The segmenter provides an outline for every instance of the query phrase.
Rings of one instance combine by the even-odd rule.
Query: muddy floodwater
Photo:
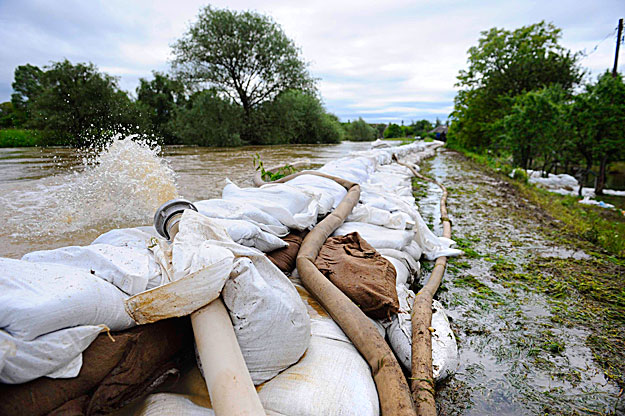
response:
[[[461,365],[456,376],[440,386],[437,399],[440,415],[522,415],[567,414],[586,415],[623,414],[623,405],[619,401],[620,388],[614,381],[609,380],[589,344],[592,332],[584,325],[572,325],[561,318],[556,297],[533,290],[522,282],[502,278],[501,270],[514,271],[533,261],[551,259],[570,261],[583,261],[591,256],[579,249],[558,246],[541,235],[541,229],[545,224],[539,212],[516,194],[509,184],[485,173],[456,152],[444,151],[423,165],[425,172],[445,184],[450,194],[448,203],[449,215],[452,221],[452,236],[466,252],[465,256],[451,261],[437,296],[446,308],[458,341]],[[442,234],[438,201],[442,192],[434,185],[424,184],[417,201],[425,221],[433,225],[436,234]]]
[[[101,154],[62,148],[36,148],[0,149],[0,256],[18,258],[30,251],[70,245],[87,245],[100,234],[113,228],[151,224],[153,215],[160,204],[174,197],[183,197],[192,201],[220,197],[227,178],[241,186],[252,186],[251,178],[254,172],[253,158],[258,153],[266,167],[308,159],[314,165],[320,165],[358,150],[369,149],[370,143],[346,142],[336,145],[293,145],[231,148],[205,148],[185,146],[171,146],[155,151],[122,140]]]
[[[455,376],[438,386],[437,404],[440,415],[467,415],[622,414],[621,391],[613,376],[608,376],[610,365],[601,365],[601,346],[588,340],[598,338],[600,331],[584,324],[571,323],[568,298],[562,296],[562,290],[534,290],[527,273],[525,282],[507,278],[511,273],[523,271],[530,265],[549,265],[559,261],[592,262],[590,254],[577,247],[558,245],[544,235],[542,229],[548,221],[504,181],[488,174],[457,153],[444,150],[423,165],[424,171],[447,186],[450,194],[448,205],[454,239],[465,252],[465,256],[451,260],[437,296],[446,308],[458,341],[461,365]],[[190,147],[168,147],[154,150],[122,140],[101,154],[83,153],[70,149],[0,149],[0,256],[18,258],[27,252],[69,245],[85,245],[108,229],[150,224],[156,207],[170,198],[183,197],[193,201],[219,197],[227,178],[241,186],[251,186],[254,155],[259,154],[266,166],[306,160],[316,165],[368,148],[370,144],[345,142],[338,145],[284,146],[213,149]],[[417,185],[417,202],[424,218],[439,236],[442,232],[439,210],[440,190],[434,184]]]

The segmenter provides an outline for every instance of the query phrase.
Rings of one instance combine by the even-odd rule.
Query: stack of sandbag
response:
[[[53,263],[42,263],[0,258],[0,350],[0,381],[4,383],[23,383],[42,376],[57,378],[75,377],[79,373],[82,363],[82,353],[103,330],[122,330],[135,325],[124,309],[124,301],[127,295],[115,286],[93,274],[89,270]]]
[[[24,384],[11,385],[5,384],[0,385],[0,393],[4,399],[0,403],[0,415],[16,415],[20,414],[33,416],[49,414],[107,414],[124,406],[151,392],[164,383],[177,378],[193,359],[193,338],[188,318],[161,321],[157,323],[137,327],[124,331],[98,335],[94,342],[83,352],[83,365],[76,377],[65,379],[54,379],[42,377]]]

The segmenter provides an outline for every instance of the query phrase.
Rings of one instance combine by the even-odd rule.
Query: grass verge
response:
[[[35,130],[13,129],[0,129],[0,147],[31,147],[41,145],[41,134]]]

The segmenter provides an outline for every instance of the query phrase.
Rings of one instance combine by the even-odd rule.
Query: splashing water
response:
[[[133,136],[123,139],[118,136],[98,153],[94,150],[87,151],[83,159],[82,168],[73,173],[51,177],[46,183],[38,185],[37,189],[25,191],[14,191],[12,195],[5,195],[3,203],[7,204],[9,215],[7,222],[13,238],[61,237],[60,235],[98,230],[102,231],[131,224],[140,225],[151,224],[155,210],[163,203],[178,196],[175,173],[163,158],[159,157],[160,148],[145,141],[133,141]],[[13,213],[11,208],[13,198],[19,199],[20,203],[14,205]]]

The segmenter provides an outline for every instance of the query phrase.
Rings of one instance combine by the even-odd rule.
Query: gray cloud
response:
[[[301,48],[303,57],[310,62],[313,75],[320,78],[319,88],[327,108],[344,120],[362,117],[371,122],[445,118],[452,108],[457,72],[466,66],[466,50],[477,42],[480,32],[494,26],[510,29],[542,20],[550,21],[563,29],[562,45],[575,51],[584,49],[588,52],[615,27],[619,17],[625,16],[625,6],[619,1],[584,2],[574,1],[425,1],[335,1],[293,2],[285,0],[273,0],[260,3],[244,0],[225,1],[219,0],[212,3],[215,7],[228,7],[234,9],[254,9],[272,16]],[[200,1],[172,2],[163,0],[130,2],[118,0],[96,2],[27,0],[17,1],[0,0],[0,102],[9,99],[14,68],[25,63],[43,65],[66,58],[74,62],[94,62],[102,71],[120,77],[120,87],[133,92],[140,77],[149,77],[152,70],[167,70],[171,44],[182,35],[204,2]],[[609,38],[581,62],[593,77],[611,67],[613,61],[614,39]]]

